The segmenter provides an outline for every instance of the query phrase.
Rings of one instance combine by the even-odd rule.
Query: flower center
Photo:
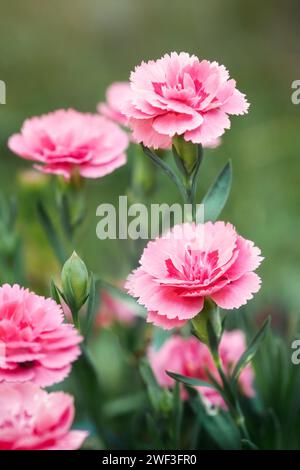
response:
[[[187,248],[184,257],[184,261],[179,269],[176,267],[173,262],[170,258],[165,261],[169,277],[174,278],[180,280],[198,281],[203,282],[207,279],[209,279],[213,271],[217,267],[218,259],[218,251],[216,250],[208,253],[198,250],[192,250],[191,248]]]

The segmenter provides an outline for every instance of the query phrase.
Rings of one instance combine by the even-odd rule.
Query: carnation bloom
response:
[[[84,431],[69,431],[74,418],[74,408],[73,399],[70,395],[60,392],[47,393],[47,392],[30,383],[25,383],[11,384],[5,383],[0,385],[0,450],[74,450],[80,448],[88,433]]]
[[[116,321],[121,322],[119,323],[130,325],[137,319],[134,308],[125,300],[118,298],[114,297],[108,290],[103,290],[101,293],[101,298],[100,309],[97,316],[97,325],[101,327],[108,327]],[[120,287],[123,287],[124,282],[119,283]]]
[[[230,224],[219,221],[215,223],[210,222],[200,225],[189,223],[175,226],[170,232],[161,237],[149,242],[144,251],[140,260],[140,266],[129,276],[126,286],[130,294],[138,299],[139,304],[145,306],[148,311],[148,321],[167,329],[180,326],[197,315],[203,308],[205,299],[209,298],[223,309],[230,309],[237,308],[247,303],[260,288],[260,278],[253,272],[261,262],[260,250],[250,241],[238,235],[234,227]]]
[[[128,145],[128,135],[110,120],[102,116],[84,113],[70,109],[68,110],[60,110],[38,117],[27,119],[22,126],[21,132],[10,137],[8,144],[11,151],[24,158],[35,162],[35,168],[43,172],[61,175],[69,179],[74,171],[87,178],[98,178],[110,173],[127,162],[125,152]]]
[[[223,134],[230,126],[229,114],[245,114],[249,108],[244,94],[237,90],[235,80],[229,78],[229,74],[225,67],[215,62],[201,61],[196,57],[183,52],[179,53],[173,52],[156,61],[142,62],[130,76],[132,95],[131,100],[124,105],[123,111],[129,119],[129,124],[133,131],[133,136],[137,142],[142,142],[145,146],[157,148],[166,148],[170,146],[172,137],[176,135],[183,135],[185,140],[190,141],[196,144],[208,145]]]
[[[73,325],[63,323],[63,313],[61,308],[54,300],[37,295],[17,285],[12,286],[5,284],[0,289],[0,343],[3,349],[4,357],[0,362],[0,382],[22,382],[29,381],[43,387],[62,381],[69,373],[71,369],[71,364],[81,354],[78,344],[83,340]]]
[[[183,338],[178,335],[174,335],[166,341],[160,349],[156,351],[152,348],[149,349],[148,354],[149,360],[155,376],[158,382],[162,387],[171,388],[174,386],[174,380],[166,374],[166,370],[186,376],[191,377],[210,382],[209,373],[221,384],[221,380],[208,347],[194,337]],[[246,348],[246,343],[244,333],[239,330],[235,330],[228,332],[224,332],[219,347],[219,352],[225,374],[229,374]],[[245,395],[250,397],[254,395],[253,382],[254,374],[250,364],[240,374],[239,381],[240,391]],[[226,407],[224,401],[221,395],[215,390],[208,387],[201,386],[197,387],[205,402],[211,405]],[[182,398],[186,400],[187,396],[186,391],[182,389]]]
[[[123,108],[127,101],[129,101],[131,96],[131,90],[129,82],[115,82],[110,85],[107,89],[106,94],[106,102],[99,103],[97,109],[99,113],[117,123],[126,127],[128,119],[123,112]]]

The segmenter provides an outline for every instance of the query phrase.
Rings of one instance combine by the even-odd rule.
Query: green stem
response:
[[[229,410],[236,425],[240,433],[241,439],[245,439],[250,440],[249,433],[247,429],[245,419],[240,406],[238,399],[234,393],[231,386],[229,381],[223,369],[219,353],[215,353],[211,355],[213,355],[213,359],[218,371],[222,381],[224,393],[224,397],[226,400]]]

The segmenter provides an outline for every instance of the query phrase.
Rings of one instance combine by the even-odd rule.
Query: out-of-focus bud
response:
[[[192,173],[196,163],[198,156],[198,146],[191,142],[185,141],[182,136],[175,135],[172,140],[172,143],[179,157],[182,159],[184,167],[188,175]]]
[[[85,264],[77,254],[75,251],[71,256],[65,263],[61,273],[62,291],[65,299],[73,314],[75,310],[77,313],[79,310],[87,300],[88,294],[89,275]]]

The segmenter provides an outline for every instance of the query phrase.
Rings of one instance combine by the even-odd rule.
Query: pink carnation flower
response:
[[[129,101],[131,97],[131,90],[129,82],[115,82],[110,85],[107,89],[106,94],[106,102],[99,103],[97,109],[99,113],[117,123],[126,127],[128,119],[123,112],[123,108],[127,101]]]
[[[156,61],[142,62],[130,76],[132,94],[132,98],[124,107],[123,112],[129,117],[129,124],[133,131],[133,136],[137,142],[142,142],[145,146],[157,148],[168,148],[171,143],[171,138],[176,135],[183,135],[185,140],[199,144],[208,145],[223,134],[230,126],[230,121],[228,115],[237,115],[246,113],[249,107],[244,94],[237,90],[235,80],[229,78],[229,74],[224,66],[220,66],[217,62],[201,61],[196,57],[183,52],[179,53],[173,52]]]
[[[73,171],[78,171],[82,177],[91,178],[97,178],[108,174],[127,162],[125,152],[128,145],[128,135],[111,121],[102,116],[84,113],[70,109],[68,110],[60,110],[38,117],[27,119],[22,126],[21,133],[11,136],[8,143],[10,150],[23,158],[34,161],[36,169],[46,173],[62,175],[68,180]]]
[[[60,392],[47,393],[47,392],[30,383],[8,384],[0,384],[0,450],[74,450],[80,448],[84,440],[87,436],[87,432],[83,431],[69,431],[74,418],[74,408],[73,399],[70,395]]]
[[[107,291],[101,291],[101,301],[100,308],[99,312],[97,316],[97,325],[101,327],[107,327],[111,325],[116,321],[120,322],[120,323],[129,325],[135,322],[136,318],[137,318],[134,309],[125,300],[119,299],[113,296]],[[124,285],[124,282],[119,283],[120,287]]]
[[[69,373],[71,369],[71,363],[75,361],[81,353],[78,345],[82,340],[77,331],[72,325],[63,323],[63,313],[61,308],[54,300],[37,295],[17,285],[12,286],[5,284],[0,289],[0,343],[3,347],[4,358],[0,361],[0,382],[22,382],[29,381],[43,387],[62,381]]]
[[[178,335],[174,335],[164,343],[162,347],[156,352],[152,347],[148,352],[149,360],[155,376],[158,382],[162,387],[171,388],[174,386],[174,380],[166,374],[166,370],[186,376],[200,379],[210,383],[209,373],[221,384],[221,380],[219,374],[215,366],[210,352],[207,346],[193,337],[183,338]],[[235,330],[228,332],[224,332],[220,345],[219,351],[225,373],[229,374],[246,348],[246,343],[244,333],[239,330]],[[245,395],[250,397],[255,394],[253,387],[253,380],[254,376],[252,367],[249,364],[242,372],[239,379],[239,384],[241,392]],[[223,398],[218,392],[210,387],[197,387],[205,402],[211,405],[219,406],[226,408]],[[182,389],[182,398],[186,400],[187,396],[186,391]]]
[[[224,309],[238,308],[247,303],[260,288],[260,278],[253,272],[260,264],[262,260],[259,249],[250,241],[238,235],[234,227],[230,223],[219,222],[214,223],[208,222],[202,225],[190,224],[177,225],[171,231],[162,237],[149,242],[140,260],[140,266],[129,276],[126,286],[130,294],[138,299],[139,304],[145,306],[148,311],[148,321],[167,329],[181,326],[187,321],[196,316],[203,308],[205,298],[210,298],[220,307]]]

